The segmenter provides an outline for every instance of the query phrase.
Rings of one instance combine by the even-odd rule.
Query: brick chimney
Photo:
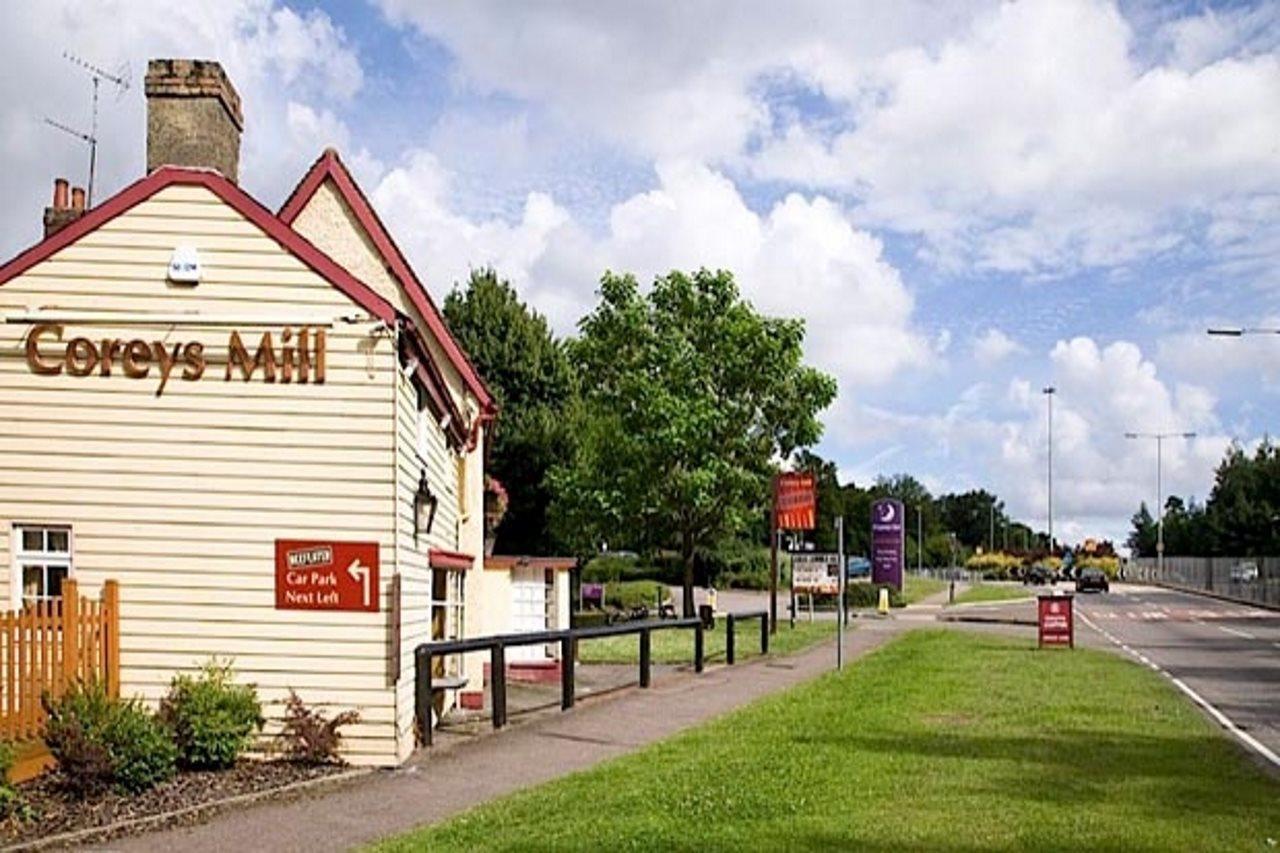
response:
[[[54,188],[52,205],[45,208],[43,219],[45,239],[79,218],[84,212],[84,190],[78,187],[71,191],[71,197],[69,202],[69,184],[65,178],[57,178],[54,182]]]
[[[214,169],[233,182],[238,182],[238,159],[243,120],[240,98],[218,62],[183,59],[154,59],[149,61],[145,82],[145,93],[147,100],[147,173],[162,166],[173,165]]]

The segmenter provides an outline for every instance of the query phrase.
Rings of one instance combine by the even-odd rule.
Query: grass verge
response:
[[[906,604],[911,604],[943,591],[947,588],[947,581],[912,575],[907,575],[904,579],[902,597]]]
[[[909,634],[852,666],[620,759],[469,811],[447,822],[382,843],[380,850],[829,849],[974,851],[979,850],[1266,850],[1269,838],[1280,838],[1280,784],[1268,777],[1158,676],[1117,656],[1088,650],[1038,652],[1025,642],[959,632],[922,631]]]
[[[778,626],[778,632],[770,637],[770,653],[776,655],[784,655],[796,652],[828,639],[834,648],[836,626],[834,621],[808,621],[798,620],[793,630],[785,620]],[[638,638],[635,634],[579,641],[579,660],[584,663],[638,663]],[[653,663],[681,664],[692,662],[694,638],[692,629],[666,629],[651,633],[651,650]],[[754,620],[737,625],[735,632],[736,656],[740,660],[759,655],[760,622]],[[723,660],[725,656],[726,633],[723,621],[719,619],[715,629],[704,633],[704,654],[709,661]]]
[[[985,583],[970,587],[957,594],[955,600],[956,604],[995,602],[1032,598],[1035,593],[1020,585],[1014,586]]]

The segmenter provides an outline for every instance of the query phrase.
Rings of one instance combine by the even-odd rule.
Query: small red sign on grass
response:
[[[1074,647],[1073,597],[1066,595],[1055,595],[1051,594],[1038,596],[1038,632],[1039,646],[1061,646]]]

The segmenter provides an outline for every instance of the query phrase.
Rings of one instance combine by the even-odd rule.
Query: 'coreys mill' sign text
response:
[[[153,379],[158,382],[156,396],[160,396],[172,377],[188,382],[203,379],[209,364],[202,341],[173,342],[158,340],[76,337],[64,341],[64,327],[54,322],[35,325],[26,340],[26,361],[31,371],[37,375],[110,376],[117,372],[132,379]],[[247,382],[259,375],[267,383],[324,383],[325,376],[326,336],[325,329],[303,326],[296,330],[285,326],[276,337],[270,330],[262,334],[252,355],[237,330],[229,333],[223,381],[239,377]]]

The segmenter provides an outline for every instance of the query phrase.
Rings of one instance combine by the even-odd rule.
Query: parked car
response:
[[[1256,581],[1259,576],[1259,572],[1257,564],[1251,561],[1246,561],[1235,564],[1231,569],[1230,576],[1231,583],[1248,583]]]
[[[1109,592],[1109,581],[1105,573],[1100,568],[1086,567],[1079,570],[1076,582],[1076,592],[1094,591],[1103,592]]]
[[[852,580],[862,578],[869,578],[871,575],[871,562],[865,557],[858,556],[848,557],[846,566],[847,572],[847,579]]]

